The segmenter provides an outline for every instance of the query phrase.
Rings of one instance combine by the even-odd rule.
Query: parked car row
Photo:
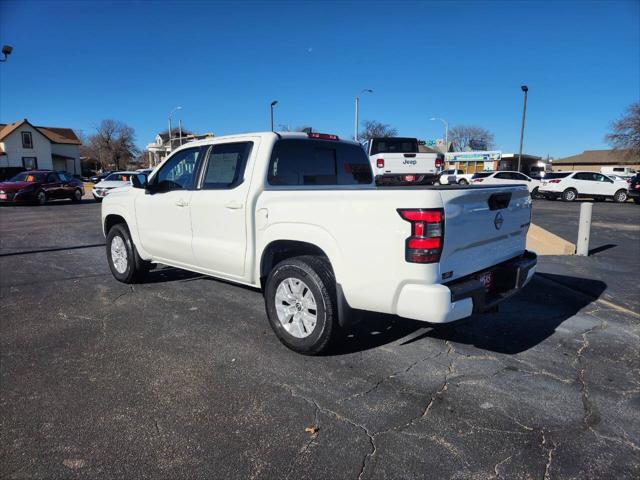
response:
[[[579,198],[586,197],[592,198],[596,201],[603,201],[606,199],[611,199],[616,202],[621,203],[626,202],[629,196],[629,189],[630,185],[623,179],[615,179],[600,173],[588,171],[568,171],[564,172],[554,172],[549,174],[542,180],[542,184],[539,189],[539,193],[548,199],[561,199],[568,202],[572,202]]]
[[[64,172],[58,172],[50,170],[32,170],[22,172],[5,181],[0,183],[0,203],[37,204],[45,204],[48,200],[61,199],[69,199],[78,203],[84,195],[84,186],[83,182]]]

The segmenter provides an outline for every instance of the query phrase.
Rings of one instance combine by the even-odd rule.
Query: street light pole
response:
[[[445,153],[448,152],[448,122],[445,120],[441,118],[435,117],[430,118],[431,121],[439,120],[440,121],[444,124],[445,128]]]
[[[172,124],[171,122],[173,113],[177,111],[182,109],[182,106],[177,106],[170,112],[168,116],[169,134],[169,151],[173,150],[172,149]]]
[[[359,134],[358,130],[359,120],[359,96],[355,96],[355,111],[354,132],[354,139],[357,143]],[[360,93],[360,94],[365,93],[373,93],[373,89],[363,89]]]
[[[523,145],[523,138],[525,125],[526,111],[528,89],[528,85],[524,85],[520,87],[524,94],[524,100],[522,118],[521,130],[520,137],[520,143],[518,161],[518,166],[517,170],[519,173],[521,166],[522,153]]]
[[[2,50],[2,54],[4,55],[4,59],[0,59],[0,62],[6,62],[9,55],[12,53],[13,47],[9,45],[3,45]]]
[[[275,100],[271,102],[270,107],[270,122],[271,130],[273,133],[274,129],[274,113],[273,115],[274,110],[274,106],[278,104],[278,102],[279,101]]]

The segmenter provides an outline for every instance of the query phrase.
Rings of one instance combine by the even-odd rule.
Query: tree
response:
[[[96,133],[88,137],[88,146],[94,157],[99,159],[103,168],[114,168],[118,170],[135,160],[138,150],[135,144],[135,132],[133,128],[120,121],[108,119],[102,121],[97,128]]]
[[[473,150],[491,150],[494,145],[494,135],[483,127],[464,125],[454,127],[449,130],[448,135],[449,140],[454,146],[454,150],[463,151],[466,149]]]
[[[359,134],[359,139],[357,140],[364,141],[376,137],[392,137],[397,135],[398,133],[397,129],[387,124],[382,123],[374,120],[366,120],[361,123],[362,130]]]
[[[172,138],[178,138],[180,134],[180,130],[177,126],[172,126]],[[183,127],[182,126],[181,132],[183,137],[195,134],[191,131]],[[168,135],[169,133],[169,129],[167,128],[165,129],[158,134],[162,135]]]
[[[289,125],[281,124],[279,124],[279,129],[277,130],[284,132],[303,132],[308,131],[311,127],[307,125],[298,126],[293,128]]]
[[[611,145],[614,150],[621,150],[626,151],[627,155],[636,156],[640,156],[640,102],[636,102],[627,107],[624,115],[612,124],[612,133],[605,135],[605,140]]]

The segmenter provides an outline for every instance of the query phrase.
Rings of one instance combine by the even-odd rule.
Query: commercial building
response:
[[[627,151],[605,150],[588,150],[583,153],[552,161],[553,171],[583,170],[599,172],[602,167],[623,166],[633,168],[640,171],[640,156],[631,154]]]

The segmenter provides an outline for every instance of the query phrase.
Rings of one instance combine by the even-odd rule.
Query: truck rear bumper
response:
[[[502,301],[521,290],[530,280],[534,274],[537,262],[537,254],[525,250],[524,254],[488,269],[494,272],[494,287],[487,292],[484,285],[478,278],[488,270],[473,274],[448,284],[423,285],[417,284],[407,284],[401,289],[397,303],[396,312],[399,316],[432,323],[446,323],[464,318],[476,313],[481,313],[493,308]]]

